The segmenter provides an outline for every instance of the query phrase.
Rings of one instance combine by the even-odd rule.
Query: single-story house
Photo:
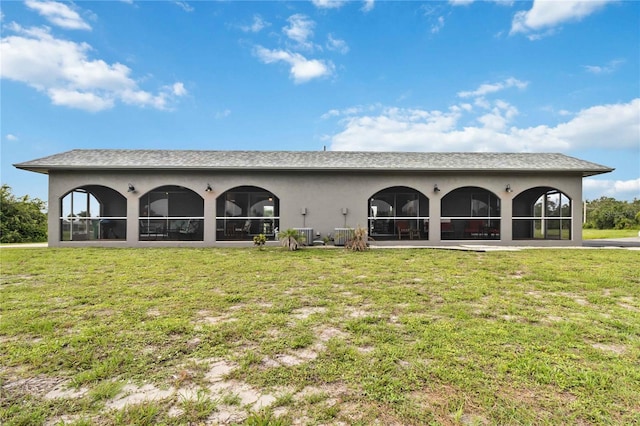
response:
[[[274,240],[279,229],[300,228],[311,241],[329,238],[341,245],[350,228],[365,227],[373,239],[379,242],[405,240],[414,244],[435,246],[456,244],[566,246],[581,246],[582,204],[582,177],[611,172],[612,168],[557,153],[439,153],[405,152],[123,150],[88,149],[70,151],[14,165],[21,169],[49,175],[48,228],[50,246],[209,246],[228,241],[249,241],[260,233]]]

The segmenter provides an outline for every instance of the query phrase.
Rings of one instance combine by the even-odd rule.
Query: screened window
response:
[[[126,198],[111,188],[93,185],[77,188],[66,194],[61,200],[61,214],[60,219],[61,241],[112,240],[126,239]]]
[[[179,186],[164,186],[144,194],[140,199],[139,228],[139,239],[143,241],[156,240],[177,241],[203,241],[204,209],[204,201],[201,196],[189,189]]]
[[[571,199],[565,194],[555,189],[545,187],[530,189],[517,196],[513,201],[513,239],[549,239],[568,240],[572,238],[571,232],[572,226],[572,210]]]
[[[375,239],[428,239],[429,207],[429,199],[418,191],[407,187],[391,187],[374,194],[369,200],[369,233]]]
[[[279,200],[274,194],[259,187],[245,186],[234,188],[220,195],[217,200],[216,213],[217,240],[251,240],[255,235],[264,234],[269,237],[275,237],[279,226]]]
[[[441,202],[441,239],[457,239],[461,240],[474,239],[500,239],[501,213],[501,200],[493,192],[477,187],[463,187],[455,190],[444,196]]]

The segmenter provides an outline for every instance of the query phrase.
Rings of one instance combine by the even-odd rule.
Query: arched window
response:
[[[154,240],[177,241],[186,241],[190,240],[203,241],[204,203],[203,198],[192,190],[179,186],[169,185],[157,188],[141,196],[139,203],[139,240],[144,241]]]
[[[116,191],[107,187],[96,185],[88,185],[74,189],[61,198],[61,215],[60,219],[61,241],[112,240],[126,240],[126,198]]]
[[[463,187],[452,191],[442,198],[441,205],[441,239],[467,240],[472,239],[500,239],[501,214],[500,199],[492,192],[479,187]]]
[[[226,191],[217,198],[216,211],[217,241],[242,240],[251,240],[255,235],[264,234],[268,237],[274,237],[279,226],[279,199],[272,193],[261,188],[253,186],[241,186]]]
[[[375,193],[369,200],[369,233],[375,239],[428,239],[429,207],[429,199],[418,191],[407,187],[391,187]]]
[[[537,187],[524,191],[513,199],[513,239],[549,239],[568,240],[572,238],[571,232],[572,226],[572,210],[571,199],[565,194],[555,188],[547,187]]]

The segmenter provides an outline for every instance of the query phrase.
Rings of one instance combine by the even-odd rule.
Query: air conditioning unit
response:
[[[353,238],[354,234],[354,230],[351,228],[335,228],[334,233],[334,245],[339,246],[344,246],[347,241]]]
[[[304,240],[301,245],[313,245],[314,237],[313,228],[292,228],[296,231],[303,236],[304,236]]]

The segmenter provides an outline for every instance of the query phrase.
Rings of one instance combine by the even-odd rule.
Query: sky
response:
[[[640,198],[640,1],[472,1],[258,1],[3,1],[0,5],[1,42],[0,53],[0,109],[1,179],[15,194],[47,199],[47,176],[16,169],[11,165],[73,149],[109,148],[128,149],[416,151],[559,152],[614,168],[614,172],[584,179],[583,198],[591,200],[604,196],[625,200]]]

